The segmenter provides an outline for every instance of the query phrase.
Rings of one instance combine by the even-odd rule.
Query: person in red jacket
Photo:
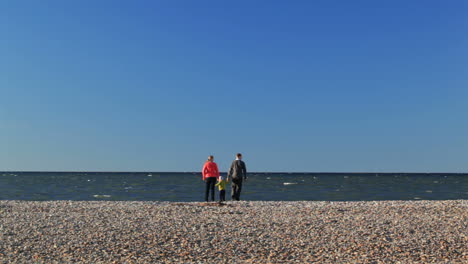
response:
[[[202,176],[203,182],[204,180],[206,184],[205,195],[205,201],[209,202],[208,201],[208,197],[210,192],[211,192],[211,201],[215,201],[215,185],[220,175],[217,164],[214,161],[214,156],[210,155],[204,165],[202,171]]]

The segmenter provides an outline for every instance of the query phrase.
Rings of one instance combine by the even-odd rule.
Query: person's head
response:
[[[241,153],[237,153],[236,156],[237,159],[242,159],[242,154]]]
[[[208,157],[207,161],[211,161],[211,163],[214,159],[214,157],[215,156],[212,155],[208,156]]]

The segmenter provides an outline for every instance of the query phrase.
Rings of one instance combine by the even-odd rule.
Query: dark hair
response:
[[[214,156],[213,155],[209,155],[207,161],[210,161],[214,159]]]
[[[237,153],[236,156],[236,157],[240,158],[238,157],[242,157],[242,154],[241,153]]]

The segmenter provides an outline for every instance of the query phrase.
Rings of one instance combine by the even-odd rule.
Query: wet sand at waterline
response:
[[[166,202],[94,201],[3,201],[0,206],[0,262],[7,263],[230,263],[394,263],[468,263],[468,200],[436,201],[378,201],[356,202],[276,202],[254,201],[228,202],[224,204],[190,202],[184,203]]]

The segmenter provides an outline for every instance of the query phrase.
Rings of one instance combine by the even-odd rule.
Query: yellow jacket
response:
[[[225,190],[226,188],[226,184],[228,183],[224,180],[222,180],[218,181],[215,185],[216,187],[217,185],[220,191],[222,190]]]

